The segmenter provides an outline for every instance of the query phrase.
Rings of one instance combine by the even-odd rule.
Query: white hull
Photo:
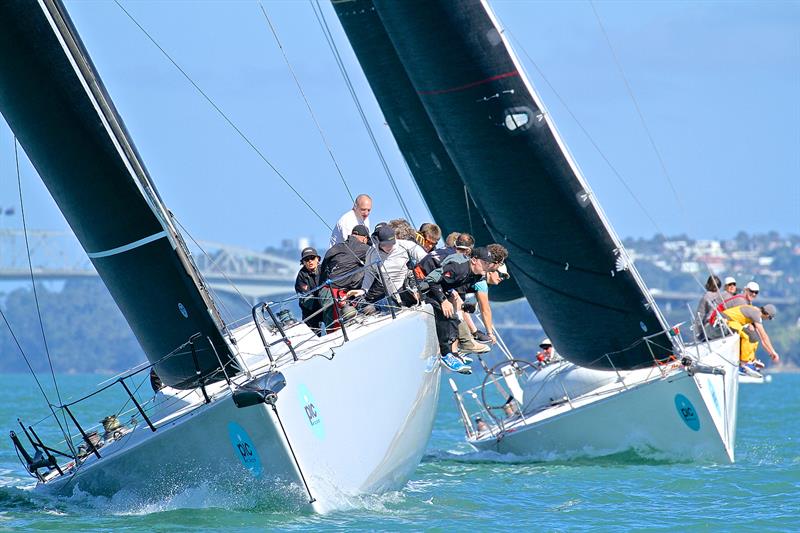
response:
[[[772,379],[772,375],[768,374],[763,374],[762,377],[756,377],[744,375],[739,374],[739,384],[760,384],[771,383]]]
[[[313,500],[317,510],[332,508],[341,497],[400,488],[409,478],[421,459],[431,433],[439,393],[440,369],[436,352],[435,334],[430,314],[406,311],[395,320],[385,317],[371,320],[369,324],[347,328],[351,340],[343,345],[340,332],[323,338],[322,346],[299,353],[299,363],[284,353],[278,368],[286,378],[286,387],[278,393],[277,414],[265,403],[238,409],[228,388],[224,383],[207,387],[213,401],[205,405],[198,390],[176,403],[173,396],[159,394],[166,411],[155,415],[156,433],[142,423],[132,432],[100,449],[101,459],[89,456],[74,474],[55,478],[39,487],[69,494],[75,487],[95,495],[112,495],[124,489],[143,498],[158,498],[198,484],[209,483],[240,488],[245,483],[274,492],[270,495],[308,503]],[[253,369],[253,363],[265,361],[260,341],[251,324],[234,332],[241,352],[261,350],[261,357],[250,356],[247,360],[254,375],[262,374],[264,369]]]
[[[472,436],[468,441],[477,449],[514,454],[538,460],[565,459],[584,456],[602,456],[633,450],[651,456],[725,463],[733,462],[738,388],[738,344],[734,337],[712,342],[710,354],[707,346],[698,346],[701,363],[725,369],[725,375],[699,374],[692,376],[677,362],[665,367],[620,373],[593,371],[576,367],[578,379],[563,384],[558,382],[554,373],[541,370],[522,388],[528,396],[536,390],[559,390],[556,397],[551,396],[541,399],[558,405],[533,407],[527,400],[523,402],[525,416],[501,420],[499,425]],[[586,387],[589,374],[598,374],[597,388]]]

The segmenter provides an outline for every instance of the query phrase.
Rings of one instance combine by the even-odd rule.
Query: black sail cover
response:
[[[0,110],[67,220],[127,320],[151,363],[159,361],[156,371],[164,384],[185,388],[196,386],[197,381],[192,346],[196,355],[201,376],[209,380],[222,379],[221,366],[231,373],[237,372],[233,354],[221,331],[221,321],[151,180],[61,2],[53,1],[3,0],[0,4]]]
[[[509,248],[509,271],[560,353],[575,364],[595,368],[631,369],[649,365],[673,353],[673,346],[664,320],[546,114],[486,3],[478,0],[333,0],[334,7],[415,179],[437,221],[462,223],[465,216],[464,187],[468,190],[479,217],[493,240]],[[414,163],[430,160],[435,156],[442,168]],[[452,213],[453,209],[460,211],[462,220]]]

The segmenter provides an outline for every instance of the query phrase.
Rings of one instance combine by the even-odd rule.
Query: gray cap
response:
[[[772,319],[776,316],[777,312],[777,311],[776,307],[772,304],[766,304],[761,308],[762,312],[769,316],[770,319]]]

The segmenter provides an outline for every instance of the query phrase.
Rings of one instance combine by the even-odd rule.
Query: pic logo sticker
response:
[[[696,411],[693,405],[688,398],[681,394],[676,394],[675,399],[675,405],[679,415],[689,428],[694,431],[699,431],[700,427],[700,421]]]
[[[256,448],[246,431],[238,424],[231,421],[228,425],[228,433],[236,455],[239,459],[242,465],[249,470],[254,477],[260,476],[263,472],[263,468]]]
[[[304,413],[307,418],[310,428],[318,439],[323,440],[325,437],[324,427],[321,415],[312,395],[309,389],[302,383],[298,388],[298,396],[300,403],[304,410]]]

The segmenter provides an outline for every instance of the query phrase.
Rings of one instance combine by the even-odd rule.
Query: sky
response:
[[[726,238],[740,231],[800,233],[800,2],[599,2],[496,1],[492,5],[549,112],[620,237],[685,233],[696,238]],[[257,2],[121,2],[124,6],[246,135],[324,220],[319,220],[217,113],[113,2],[67,1],[67,7],[166,204],[194,238],[262,249],[286,238],[307,237],[320,246],[326,243],[332,224],[352,204]],[[374,196],[373,223],[403,215],[308,1],[263,2],[350,190]],[[393,175],[417,225],[430,218],[330,6],[322,2],[323,11]],[[63,230],[68,226],[29,163],[22,161],[22,183],[29,228]],[[0,216],[0,228],[21,227],[11,133],[4,122],[0,123],[0,207],[16,206],[15,216]]]

